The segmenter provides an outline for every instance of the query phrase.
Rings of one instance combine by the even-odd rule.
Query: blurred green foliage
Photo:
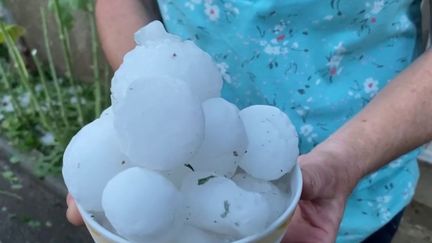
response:
[[[50,0],[48,8],[55,16],[61,45],[61,49],[66,65],[66,73],[59,73],[55,68],[50,42],[48,35],[46,8],[41,8],[40,12],[42,21],[43,36],[48,63],[41,63],[37,50],[26,51],[25,46],[20,38],[25,38],[25,29],[18,25],[0,22],[0,133],[15,147],[24,152],[31,152],[35,157],[35,172],[42,177],[48,174],[56,174],[60,172],[63,152],[70,139],[82,126],[98,117],[102,109],[108,105],[108,66],[100,60],[99,49],[95,28],[95,22],[93,10],[94,1],[84,0]],[[91,36],[90,48],[93,56],[93,75],[94,82],[81,82],[74,76],[71,55],[71,48],[69,40],[69,32],[73,25],[75,11],[85,12],[88,19]]]
[[[5,28],[7,32],[15,42],[17,40],[24,35],[25,31],[26,30],[22,27],[14,24],[7,24],[6,23]],[[0,35],[0,44],[3,44],[5,41],[5,36],[1,34]]]
[[[60,13],[61,13],[61,19],[62,23],[65,27],[69,29],[73,27],[74,19],[74,13],[77,11],[83,11],[87,12],[92,10],[93,1],[85,0],[50,0],[48,4],[49,9],[54,12],[56,11],[56,8],[58,8]]]

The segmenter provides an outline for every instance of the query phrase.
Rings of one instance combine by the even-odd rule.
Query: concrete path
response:
[[[63,198],[47,188],[39,181],[21,170],[18,166],[13,166],[0,156],[0,243],[63,243],[81,243],[92,242],[91,238],[84,228],[80,227],[75,227],[66,222],[65,215],[65,202]]]

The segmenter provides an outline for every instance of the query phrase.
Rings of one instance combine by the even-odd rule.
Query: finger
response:
[[[66,216],[69,222],[74,225],[79,226],[83,224],[83,220],[81,216],[74,200],[70,197],[72,199],[66,200],[69,201],[68,206],[67,213],[66,211]]]
[[[67,207],[68,205],[68,208],[71,203],[71,201],[72,203],[74,199],[72,197],[70,193],[68,193],[66,199]]]
[[[300,207],[298,207],[295,211],[294,215],[291,221],[288,226],[286,233],[283,238],[282,243],[313,243],[317,242],[328,243],[335,242],[331,240],[331,238],[327,232],[323,231],[320,227],[310,223],[303,217]]]
[[[313,235],[308,231],[311,231],[309,226],[305,223],[300,214],[301,214],[299,208],[297,208],[294,213],[293,217],[289,225],[282,241],[282,243],[302,242],[306,242],[306,240],[302,237],[306,236],[310,237]]]

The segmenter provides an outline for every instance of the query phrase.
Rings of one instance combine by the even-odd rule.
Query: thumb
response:
[[[69,222],[74,225],[77,226],[79,226],[83,224],[83,220],[80,214],[77,206],[75,202],[75,201],[70,194],[69,192],[66,199],[66,200],[68,207],[66,214],[66,216]]]

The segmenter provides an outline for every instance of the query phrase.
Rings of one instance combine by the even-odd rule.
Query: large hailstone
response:
[[[184,199],[184,205],[186,213],[186,222],[194,226],[213,232],[225,235],[230,235],[238,237],[248,236],[263,231],[267,226],[269,214],[269,205],[263,196],[258,193],[246,191],[237,186],[234,182],[226,178],[207,173],[194,173],[187,176],[184,181],[181,189]]]
[[[120,173],[109,181],[103,192],[102,205],[107,218],[119,234],[132,241],[137,242],[165,242],[163,236],[169,237],[169,231],[173,227],[177,209],[181,202],[181,195],[172,183],[158,173],[147,169],[134,167]]]
[[[202,105],[204,111],[205,121],[205,134],[203,142],[196,155],[192,158],[191,163],[192,167],[198,171],[202,171],[213,172],[219,175],[230,177],[234,174],[238,166],[241,157],[244,153],[247,147],[247,138],[243,124],[239,116],[239,109],[234,105],[221,98],[213,98],[204,102]]]
[[[237,185],[243,189],[248,191],[260,193],[267,201],[270,206],[269,224],[273,223],[278,217],[280,217],[287,208],[289,198],[287,192],[282,192],[277,186],[270,182],[258,179],[255,178],[245,173],[237,173],[232,179]]]
[[[135,37],[138,46],[126,54],[121,65],[113,77],[111,90],[112,96],[112,103],[114,104],[120,101],[125,97],[128,88],[131,83],[138,79],[145,81],[142,77],[164,75],[174,77],[185,81],[190,87],[193,92],[199,99],[202,102],[209,98],[215,97],[219,97],[222,86],[222,80],[220,72],[210,56],[199,48],[191,41],[182,41],[174,36],[166,32],[163,26],[158,20],[149,24],[138,31]]]
[[[152,21],[142,28],[137,31],[134,35],[134,39],[136,44],[140,46],[147,45],[154,45],[159,41],[164,40],[168,40],[180,42],[181,38],[175,35],[166,32],[166,31],[163,25],[160,21]]]
[[[184,82],[165,76],[151,77],[138,79],[129,86],[126,97],[114,107],[114,125],[119,137],[123,149],[125,153],[131,160],[134,164],[156,170],[171,170],[186,163],[195,153],[201,144],[204,134],[204,118],[201,105]]]
[[[287,115],[277,108],[272,106],[259,105],[255,105],[240,111],[240,116],[244,124],[249,142],[247,152],[240,161],[240,167],[249,174],[257,178],[267,180],[276,180],[291,170],[295,164],[299,154],[298,141],[298,137],[294,127]]]
[[[63,177],[69,191],[78,203],[85,209],[89,211],[102,211],[101,201],[103,189],[108,181],[115,175],[130,166],[127,157],[121,152],[118,140],[113,127],[113,118],[111,114],[107,114],[102,117],[88,124],[84,127],[72,138],[65,151],[63,158]]]

